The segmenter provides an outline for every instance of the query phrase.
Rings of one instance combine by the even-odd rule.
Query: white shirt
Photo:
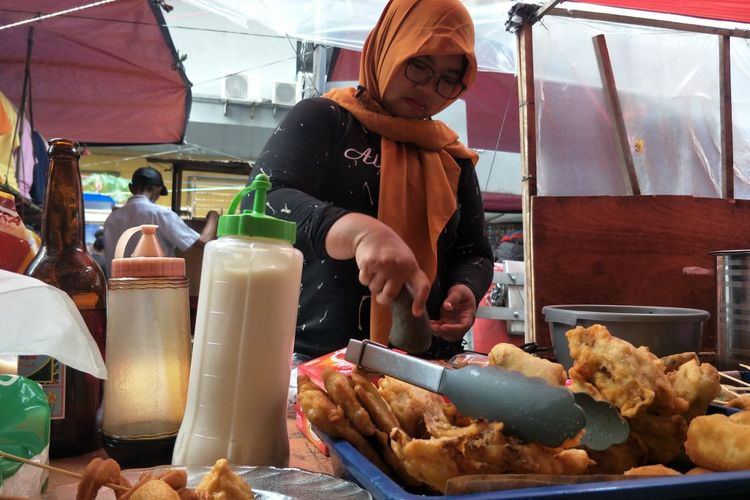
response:
[[[111,264],[117,243],[123,232],[132,227],[144,224],[153,224],[158,225],[157,234],[165,256],[175,257],[175,248],[185,251],[189,248],[199,239],[200,235],[192,229],[172,210],[152,202],[145,195],[133,195],[124,206],[113,211],[106,220],[104,226],[104,240],[107,276],[111,276]],[[140,237],[140,232],[131,238],[126,247],[124,257],[130,257]]]

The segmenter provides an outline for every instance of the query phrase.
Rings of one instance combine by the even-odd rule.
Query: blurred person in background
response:
[[[104,249],[104,233],[103,229],[98,229],[94,235],[94,241],[91,246],[91,250],[90,252],[92,256],[95,261],[100,267],[104,272],[106,277],[109,278],[109,276],[106,270],[106,259]]]
[[[157,234],[166,257],[175,257],[175,249],[185,252],[192,247],[201,247],[216,237],[218,213],[212,210],[207,213],[205,226],[200,234],[191,228],[173,211],[156,203],[159,197],[168,194],[161,175],[156,169],[147,166],[136,169],[128,188],[133,195],[124,206],[113,211],[106,220],[104,225],[105,275],[110,276],[111,264],[119,238],[127,229],[144,224],[158,225]],[[140,237],[134,236],[127,246],[124,256],[130,256]]]
[[[431,320],[433,343],[426,357],[447,358],[463,350],[463,338],[474,322],[477,304],[489,286],[493,273],[493,254],[485,232],[481,192],[474,169],[478,156],[459,142],[456,132],[432,117],[453,103],[474,81],[477,69],[474,51],[474,27],[468,11],[459,0],[392,0],[387,4],[363,47],[358,88],[337,88],[320,97],[302,100],[293,108],[268,141],[250,175],[268,174],[273,186],[268,196],[269,213],[297,223],[297,247],[305,256],[294,352],[314,358],[346,346],[350,337],[387,343],[391,322],[389,305],[406,285],[414,297],[412,312],[416,316],[426,309]]]
[[[523,234],[522,229],[508,232],[502,236],[501,241],[495,251],[495,260],[501,262],[506,260],[517,261],[524,261]]]

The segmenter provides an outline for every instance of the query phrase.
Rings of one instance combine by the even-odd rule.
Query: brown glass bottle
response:
[[[42,246],[26,270],[26,274],[65,291],[75,303],[103,355],[105,346],[106,324],[106,278],[87,250],[84,238],[85,223],[81,181],[78,161],[80,157],[78,142],[66,139],[54,139],[49,142],[48,154],[50,161],[42,218]],[[53,407],[50,438],[50,457],[59,457],[91,451],[101,447],[101,417],[102,381],[90,375],[60,364],[56,360],[41,356],[26,356],[19,360],[19,373],[41,382]]]

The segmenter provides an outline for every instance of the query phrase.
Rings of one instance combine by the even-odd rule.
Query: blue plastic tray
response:
[[[436,496],[434,498],[476,500],[501,499],[546,499],[567,496],[577,498],[593,498],[655,500],[701,498],[730,499],[750,499],[750,471],[740,471],[676,476],[668,476],[618,481],[553,486],[447,496]],[[355,481],[371,493],[375,500],[427,499],[431,496],[409,493],[378,469],[349,443],[343,440],[333,439],[318,431],[319,436],[327,443],[332,454],[336,455]],[[725,412],[719,407],[712,407],[709,412]]]

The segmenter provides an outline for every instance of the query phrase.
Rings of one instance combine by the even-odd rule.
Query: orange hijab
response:
[[[464,55],[468,63],[462,81],[468,88],[474,80],[476,73],[473,24],[468,12],[459,0],[391,0],[384,9],[378,22],[365,41],[361,59],[359,83],[367,90],[358,97],[354,88],[335,89],[324,95],[349,111],[368,129],[381,135],[381,159],[378,219],[393,229],[412,249],[421,268],[433,282],[437,269],[437,243],[439,235],[456,209],[456,200],[460,169],[453,157],[468,158],[476,165],[477,155],[459,142],[457,134],[442,122],[435,120],[404,119],[390,115],[379,105],[384,91],[397,71],[404,71],[403,66],[409,58],[422,55]],[[370,338],[387,345],[391,322],[390,308],[372,299]]]

